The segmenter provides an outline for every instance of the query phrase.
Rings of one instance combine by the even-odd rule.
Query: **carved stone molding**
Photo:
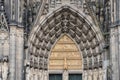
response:
[[[44,57],[48,59],[48,57],[50,50],[54,44],[60,36],[62,34],[67,34],[74,39],[79,46],[79,48],[82,52],[84,58],[88,56],[88,57],[92,57],[92,55],[96,56],[96,49],[94,48],[98,47],[99,40],[97,40],[99,39],[95,37],[99,35],[97,34],[95,34],[95,30],[93,28],[95,27],[91,28],[91,25],[88,24],[85,19],[78,14],[78,12],[74,12],[74,9],[73,11],[69,8],[71,7],[64,7],[66,8],[62,7],[64,8],[62,9],[58,12],[54,12],[54,13],[45,19],[47,20],[42,23],[44,24],[41,24],[40,28],[38,28],[37,32],[33,35],[36,35],[36,38],[32,39],[32,42],[37,41],[36,42],[36,43],[37,44],[32,43],[34,45],[32,46],[37,46],[32,48],[35,48],[39,50],[39,55],[40,57]],[[98,62],[94,62],[95,64],[95,68],[98,67]],[[40,44],[38,45],[37,45],[38,42]],[[86,50],[85,52],[82,51]],[[89,64],[85,65],[87,64],[84,65],[86,66]],[[36,53],[38,53],[37,51]],[[37,40],[38,39],[40,40]],[[86,54],[87,53],[89,54]]]

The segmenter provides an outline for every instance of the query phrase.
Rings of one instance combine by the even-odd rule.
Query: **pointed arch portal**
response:
[[[29,57],[30,65],[31,69],[36,69],[40,71],[41,79],[44,80],[48,80],[48,77],[49,69],[60,69],[65,68],[72,69],[82,69],[83,71],[83,79],[86,80],[89,78],[89,80],[98,80],[99,77],[99,80],[103,80],[103,71],[102,73],[103,67],[103,51],[102,53],[103,47],[103,37],[99,28],[100,27],[95,26],[92,20],[87,16],[83,13],[78,10],[66,5],[57,9],[51,13],[47,15],[44,19],[39,22],[39,25],[35,26],[31,32],[29,39]],[[79,67],[75,68],[74,68],[75,64],[74,65],[72,68],[69,67],[72,65],[65,67],[66,65],[63,66],[62,64],[66,64],[69,65],[69,63],[65,63],[68,61],[68,58],[64,58],[63,61],[64,62],[58,65],[62,66],[58,68],[52,67],[51,67],[52,65],[55,66],[57,62],[57,61],[53,64],[51,60],[55,58],[56,57],[52,58],[50,57],[54,55],[57,55],[57,53],[54,53],[54,49],[55,51],[58,47],[57,47],[60,41],[61,40],[65,38],[61,38],[59,41],[59,37],[63,34],[66,34],[70,36],[71,37],[65,36],[70,39],[68,41],[72,39],[74,40],[70,41],[75,44],[73,45],[71,44],[74,49],[74,45],[75,46],[78,52],[75,53],[79,53],[79,57],[78,62],[80,62],[83,64],[78,63],[77,65],[81,65]],[[64,43],[63,49],[64,51],[64,46],[66,46],[66,43]],[[59,47],[58,51],[61,49],[62,49],[59,44],[60,49]],[[70,53],[70,57],[72,54],[73,53]],[[57,44],[54,46],[55,42]],[[72,51],[71,47],[67,47],[70,48]],[[62,54],[65,52],[61,53]],[[62,57],[57,57],[60,58]],[[32,73],[35,74],[37,73]],[[58,40],[58,44],[57,42]],[[76,41],[76,45],[75,43]],[[78,50],[79,48],[79,52]],[[67,50],[69,51],[71,50]],[[50,54],[51,52],[51,56]],[[72,59],[71,57],[70,59]],[[71,60],[70,62],[72,62]],[[77,62],[76,60],[75,62]]]

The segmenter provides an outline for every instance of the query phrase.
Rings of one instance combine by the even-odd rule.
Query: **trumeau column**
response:
[[[68,71],[66,70],[64,70],[63,75],[63,80],[68,80]]]
[[[9,58],[10,66],[9,65],[10,73],[9,75],[10,79],[8,80],[15,80],[15,57],[16,53],[15,55],[16,51],[16,26],[10,26],[10,54]]]
[[[16,80],[23,80],[24,76],[23,74],[24,74],[23,68],[24,62],[24,55],[23,57],[24,53],[24,29],[22,28],[17,28],[16,33],[17,33],[16,36]]]

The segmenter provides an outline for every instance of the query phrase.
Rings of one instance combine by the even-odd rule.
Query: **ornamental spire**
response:
[[[8,26],[7,21],[5,17],[5,13],[4,4],[4,0],[0,0],[0,31],[8,31]]]

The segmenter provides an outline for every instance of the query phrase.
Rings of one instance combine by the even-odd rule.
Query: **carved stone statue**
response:
[[[26,80],[30,80],[30,66],[28,64],[26,67]]]
[[[85,80],[87,80],[87,76],[88,76],[86,71],[84,71],[83,78]]]
[[[98,70],[95,69],[93,73],[93,80],[98,80]]]
[[[89,80],[93,80],[93,76],[92,78],[93,75],[91,69],[89,72],[88,78]]]
[[[103,70],[101,69],[99,69],[99,80],[103,80]]]
[[[34,67],[30,68],[30,80],[34,80],[34,68],[32,68]]]
[[[48,80],[48,72],[46,71],[44,71],[44,80]]]
[[[2,80],[7,80],[8,76],[8,57],[4,57],[3,59],[2,72]]]

